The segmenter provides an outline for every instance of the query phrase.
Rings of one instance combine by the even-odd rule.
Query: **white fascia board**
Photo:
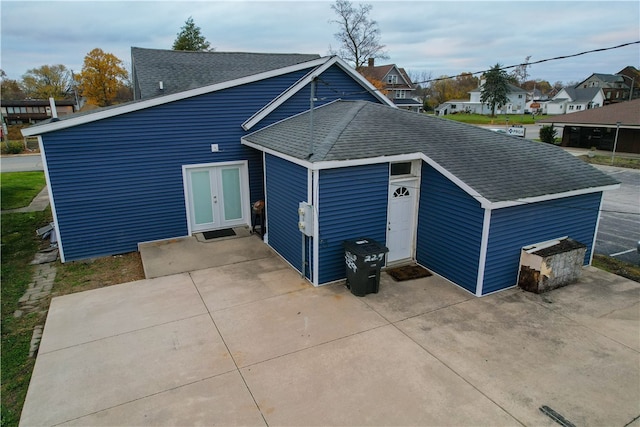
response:
[[[264,153],[273,155],[273,156],[281,158],[295,164],[299,165],[308,169],[312,169],[313,163],[302,159],[297,158],[293,156],[287,155],[275,150],[267,148],[261,145],[255,144],[241,137],[241,142],[242,144],[260,151]]]
[[[43,163],[43,171],[45,176],[46,184],[48,188],[50,206],[52,214],[54,225],[55,226],[54,231],[56,234],[59,253],[60,259],[62,263],[66,263],[63,238],[60,231],[55,196],[51,183],[50,175],[48,165],[48,161],[41,136],[38,136],[38,143],[41,154],[41,158]]]
[[[310,61],[233,80],[176,93],[136,102],[132,102],[124,105],[92,113],[28,128],[21,131],[24,136],[34,136],[112,117],[156,106],[222,90],[255,82],[301,70],[318,66],[325,62],[326,58],[319,59]]]
[[[286,90],[242,124],[243,130],[249,130],[298,92],[303,88],[333,65],[338,65],[340,68],[368,90],[379,100],[387,105],[397,108],[397,106],[376,88],[358,72],[337,56],[322,58],[325,62],[297,82],[292,86]]]
[[[470,186],[437,163],[423,153],[420,153],[422,160],[424,161],[468,194],[479,202],[484,209],[491,209],[491,202],[483,196]]]
[[[575,196],[618,189],[621,184],[613,184],[613,185],[585,188],[566,192],[550,194],[539,196],[508,201],[490,203],[489,208],[492,209],[497,209],[521,205],[541,202],[565,198]]]
[[[358,159],[333,161],[325,161],[315,162],[310,165],[313,170],[320,170],[342,168],[354,166],[358,166],[391,162],[395,162],[410,161],[420,159],[420,154],[416,153],[411,154],[393,155]]]
[[[484,209],[483,224],[481,240],[476,286],[476,291],[475,295],[479,297],[482,296],[483,291],[485,274],[486,258],[488,248],[488,244],[491,221],[491,217],[492,209]]]
[[[328,68],[336,62],[329,58],[324,58],[326,62],[313,70],[289,88],[276,97],[242,124],[242,128],[247,131],[251,129],[255,125],[284,103]]]

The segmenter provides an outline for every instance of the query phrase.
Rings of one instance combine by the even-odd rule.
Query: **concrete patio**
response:
[[[360,298],[353,295],[341,284],[314,289],[254,235],[221,242],[178,241],[151,249],[161,256],[158,264],[192,268],[185,247],[201,254],[204,262],[218,264],[165,276],[151,267],[145,280],[59,297],[52,301],[20,425],[387,425],[488,426],[507,425],[552,426],[559,425],[539,409],[545,404],[575,425],[640,426],[640,284],[587,267],[580,282],[539,296],[515,288],[479,299],[437,276],[398,283],[383,273],[379,293]]]

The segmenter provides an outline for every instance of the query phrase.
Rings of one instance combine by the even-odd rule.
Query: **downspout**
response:
[[[314,123],[313,116],[315,95],[317,78],[318,77],[314,77],[311,82],[310,91],[310,108],[309,112],[310,130],[309,147],[307,159],[308,161],[312,157],[313,153],[314,137]]]
[[[307,157],[307,161],[312,157],[313,153],[314,137],[313,116],[315,92],[317,77],[313,77],[311,81],[310,92],[310,97],[309,124],[310,128],[309,133],[309,148]],[[306,272],[306,234],[301,232],[301,277],[306,278],[305,270]],[[312,202],[310,195],[310,190],[312,183],[308,181],[312,176],[310,171],[308,168],[308,180],[307,203],[311,204]],[[311,266],[309,266],[310,280],[313,284],[313,280]]]
[[[492,210],[489,208],[485,208],[484,213],[479,259],[476,288],[476,296],[480,297],[483,293],[484,281],[485,268],[487,251],[488,248],[489,232],[491,221],[491,216]]]

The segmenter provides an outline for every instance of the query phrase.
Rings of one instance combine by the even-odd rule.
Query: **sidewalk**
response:
[[[28,206],[21,208],[5,210],[2,210],[1,213],[14,213],[31,212],[42,211],[46,209],[50,202],[49,197],[48,191],[48,187],[46,185],[41,191],[32,201]]]

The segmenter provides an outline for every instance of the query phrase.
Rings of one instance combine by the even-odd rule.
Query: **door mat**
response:
[[[386,270],[386,271],[394,280],[399,281],[403,281],[415,279],[432,276],[433,275],[429,271],[422,267],[417,265],[410,265],[406,266],[398,267]]]
[[[233,229],[221,229],[223,230],[218,230],[203,232],[203,237],[207,240],[223,237],[228,237],[237,235]]]

